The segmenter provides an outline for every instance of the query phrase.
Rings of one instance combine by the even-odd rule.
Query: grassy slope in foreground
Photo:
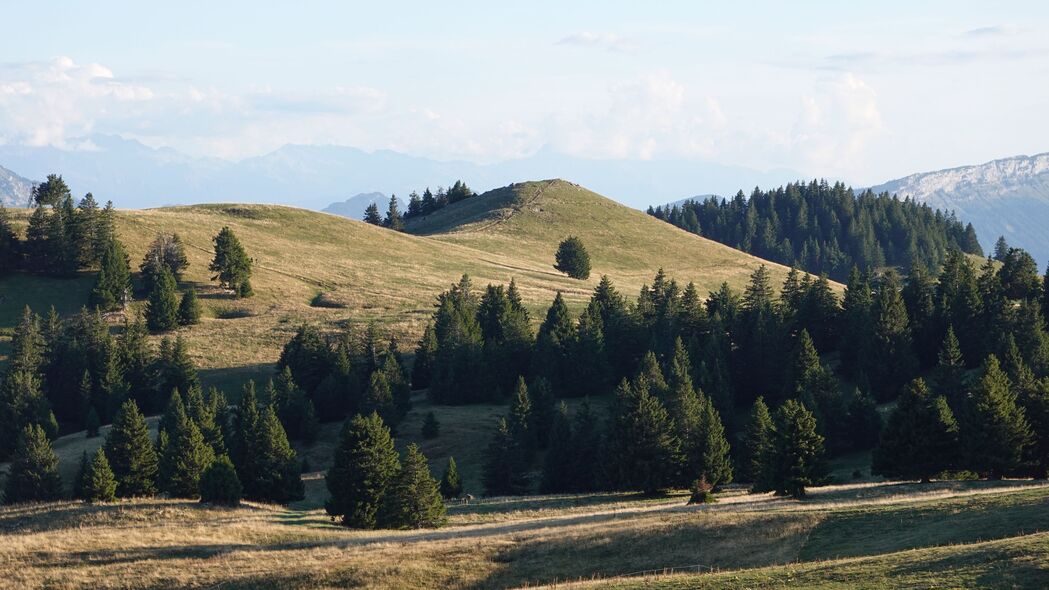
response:
[[[304,512],[253,504],[234,510],[209,508],[189,501],[153,499],[96,506],[69,502],[0,508],[0,586],[65,588],[170,587],[277,588],[356,587],[379,588],[503,588],[599,577],[603,588],[616,583],[629,587],[776,587],[798,585],[821,588],[1003,585],[1014,587],[1044,587],[1049,546],[1042,536],[1019,536],[1049,529],[1049,488],[1018,482],[961,484],[846,486],[824,488],[804,503],[762,495],[728,495],[715,505],[684,507],[683,497],[665,504],[619,496],[584,504],[561,498],[530,498],[532,506],[523,512],[510,503],[500,515],[489,505],[453,508],[449,527],[435,531],[350,531],[331,525],[320,511]],[[850,549],[867,536],[880,541],[862,550],[881,557],[801,563],[811,540],[846,526],[851,513],[875,511],[887,525],[841,537]],[[731,573],[641,580],[611,577],[647,570],[702,563]],[[939,537],[939,522],[965,512],[967,521],[954,537]],[[926,549],[934,544],[972,542],[977,533],[981,539],[1016,539],[996,543]],[[477,510],[485,510],[486,524],[474,524]]]
[[[155,233],[176,231],[185,242],[190,265],[184,280],[199,289],[206,314],[201,325],[181,330],[191,343],[191,353],[209,383],[235,383],[248,376],[267,375],[282,346],[301,322],[310,321],[331,327],[377,320],[401,338],[402,348],[412,348],[430,315],[436,295],[466,272],[479,287],[516,279],[537,320],[560,289],[577,309],[586,299],[602,273],[610,275],[621,290],[632,298],[661,266],[681,282],[695,281],[704,294],[725,280],[739,289],[762,260],[691,234],[562,180],[514,185],[450,206],[418,224],[427,236],[398,233],[340,217],[293,208],[261,205],[206,205],[119,212],[118,230],[136,269]],[[59,308],[74,309],[86,303],[91,279],[74,281],[18,275],[0,280],[0,291],[8,295],[0,306],[0,326],[12,327],[27,302],[40,313],[56,302]],[[217,290],[207,267],[212,255],[212,237],[226,224],[233,229],[256,262],[253,282],[257,296],[246,300],[232,300]],[[571,233],[583,238],[593,258],[593,273],[589,282],[572,280],[552,269],[554,253],[560,240]],[[341,307],[310,306],[318,294]],[[778,281],[786,269],[770,264]]]

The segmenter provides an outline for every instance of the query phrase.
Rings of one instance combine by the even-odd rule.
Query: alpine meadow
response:
[[[1049,217],[1043,153],[1048,127],[1032,106],[1045,102],[1049,9],[1035,3],[977,7],[759,2],[754,7],[572,3],[515,6],[188,4],[142,8],[103,3],[11,7],[0,79],[0,589],[623,588],[1049,588],[1049,272],[1037,220]]]

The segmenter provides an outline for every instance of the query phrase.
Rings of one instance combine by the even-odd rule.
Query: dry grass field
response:
[[[236,509],[216,509],[185,501],[143,500],[95,506],[72,502],[0,508],[0,588],[504,588],[598,579],[581,587],[668,588],[715,587],[804,587],[825,588],[907,586],[942,587],[1043,587],[1046,578],[1049,520],[1049,486],[1027,482],[927,485],[875,484],[821,488],[804,502],[730,492],[716,505],[685,507],[683,497],[649,500],[620,496],[529,498],[524,512],[511,503],[451,508],[449,527],[434,531],[347,531],[331,525],[320,510],[307,511],[253,504]],[[713,574],[652,576],[666,568],[717,570]],[[475,516],[483,510],[496,517],[480,523]]]
[[[135,270],[152,239],[159,232],[177,232],[186,244],[190,265],[184,280],[200,293],[206,314],[200,326],[179,330],[191,343],[191,352],[207,384],[218,383],[233,391],[248,377],[267,377],[282,345],[302,322],[311,322],[330,329],[376,321],[401,340],[402,348],[410,351],[430,316],[436,295],[468,272],[477,286],[516,281],[537,322],[559,290],[576,310],[580,309],[602,274],[608,274],[631,299],[661,266],[680,282],[694,281],[705,294],[725,281],[740,289],[763,260],[688,233],[563,180],[520,183],[446,207],[409,228],[420,235],[393,232],[358,221],[300,209],[265,205],[205,205],[118,212],[118,235],[127,247]],[[0,280],[0,335],[10,331],[26,303],[42,314],[52,305],[65,314],[84,306],[93,280],[87,275],[72,280],[15,275]],[[224,226],[231,226],[255,261],[254,298],[234,300],[217,288],[207,267],[212,255],[212,237]],[[581,236],[591,253],[594,271],[588,281],[572,280],[551,267],[558,242],[568,235]],[[777,280],[782,280],[785,268],[769,264]],[[16,217],[23,225],[28,212],[18,211]]]

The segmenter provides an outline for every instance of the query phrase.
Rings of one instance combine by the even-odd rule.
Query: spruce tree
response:
[[[368,385],[361,402],[360,411],[365,414],[376,412],[383,418],[384,422],[395,422],[395,415],[392,391],[389,383],[384,373],[380,371],[374,371],[370,377]]]
[[[429,411],[424,420],[421,433],[424,439],[430,439],[437,438],[440,433],[440,425],[433,411]]]
[[[234,507],[239,505],[242,495],[242,487],[233,464],[228,455],[219,455],[207,468],[200,477],[199,492],[201,503]]]
[[[935,372],[935,378],[937,387],[957,409],[960,405],[965,392],[965,365],[959,343],[952,326],[948,325],[946,334],[938,354],[937,366]]]
[[[591,267],[590,257],[580,238],[569,236],[560,243],[555,256],[556,263],[553,267],[574,279],[585,280],[589,278]]]
[[[576,450],[573,446],[571,426],[565,404],[562,402],[555,417],[549,437],[549,448],[544,458],[541,487],[542,493],[562,493],[572,491],[576,483],[574,470]]]
[[[391,481],[399,471],[400,463],[389,431],[378,414],[374,412],[366,417],[357,415],[348,420],[343,427],[339,443],[335,450],[331,467],[326,476],[327,487],[331,496],[326,503],[326,512],[343,525],[354,528],[375,528],[378,512]]]
[[[515,445],[524,452],[526,457],[530,457],[531,452],[536,448],[536,441],[535,434],[531,427],[533,422],[532,415],[532,405],[527,386],[523,377],[519,377],[511,403],[508,421],[511,435],[514,439]]]
[[[428,387],[433,373],[433,367],[438,351],[438,344],[433,324],[428,323],[416,349],[411,378],[411,384],[414,389],[422,389]]]
[[[302,499],[304,495],[304,485],[301,478],[301,466],[273,407],[269,405],[260,413],[255,451],[257,459],[257,478],[252,486],[254,493],[246,496],[256,500],[283,503]]]
[[[384,528],[408,529],[427,528],[437,528],[446,522],[446,512],[437,481],[431,476],[426,458],[413,442],[408,445],[398,473],[393,478],[388,486],[378,518],[378,525]]]
[[[96,452],[85,473],[81,496],[86,502],[111,502],[115,500],[117,484],[103,449],[99,448]]]
[[[576,327],[574,326],[562,293],[558,292],[551,306],[548,310],[544,321],[540,326],[537,334],[534,353],[532,357],[533,373],[546,379],[556,395],[561,396],[575,394],[569,388],[573,380],[572,374],[574,369],[571,365],[570,354],[575,347]]]
[[[239,240],[229,227],[225,227],[213,238],[215,255],[208,269],[218,274],[211,280],[218,280],[221,286],[232,291],[237,298],[250,297],[253,293],[250,281],[253,263],[246,253]]]
[[[771,459],[772,477],[771,481],[773,489],[779,494],[800,498],[805,496],[805,487],[818,484],[825,476],[823,437],[818,434],[816,420],[812,413],[806,409],[804,405],[796,400],[792,399],[787,401],[777,410],[775,424],[774,445]]]
[[[486,496],[518,495],[525,493],[529,486],[526,470],[527,466],[525,459],[526,452],[519,447],[506,418],[500,418],[494,433],[486,451],[482,477]]]
[[[733,473],[730,452],[730,448],[720,416],[709,397],[702,395],[697,436],[697,449],[702,460],[702,469],[699,476],[716,489],[720,485],[732,482]]]
[[[952,411],[943,396],[934,396],[922,379],[918,378],[910,383],[899,398],[896,409],[890,417],[879,443],[872,456],[872,472],[892,478],[917,479],[926,482],[939,473],[952,469],[956,465],[959,436],[959,428]]]
[[[206,442],[198,427],[187,415],[181,403],[173,407],[173,424],[163,426],[168,441],[162,450],[159,465],[159,488],[171,496],[189,498],[199,495],[200,477],[214,459],[214,452]]]
[[[681,444],[674,431],[674,426],[661,402],[649,392],[645,382],[641,381],[632,386],[624,381],[617,387],[612,426],[611,454],[617,464],[617,472],[620,486],[626,489],[640,490],[649,495],[654,495],[664,490],[672,484],[682,463]]]
[[[875,296],[873,304],[874,320],[872,359],[870,377],[873,392],[880,399],[888,399],[895,395],[916,368],[907,312],[900,292],[899,279],[895,272],[890,270],[885,276]]]
[[[440,494],[446,499],[452,499],[462,496],[463,489],[461,480],[454,457],[450,456],[440,482]]]
[[[995,479],[1014,473],[1020,466],[1025,453],[1032,440],[1032,433],[1023,408],[1018,403],[1007,376],[1001,369],[997,358],[991,354],[984,363],[983,375],[975,387],[965,409],[962,430],[966,466],[987,477]]]
[[[179,314],[179,303],[177,295],[175,280],[169,271],[164,266],[161,270],[147,301],[145,316],[147,325],[150,331],[155,333],[171,331],[178,326]]]
[[[105,452],[117,482],[117,495],[121,497],[152,496],[156,493],[156,483],[158,467],[158,458],[145,420],[134,400],[126,400],[115,417],[105,443]]]
[[[100,268],[88,302],[104,311],[112,311],[121,307],[130,293],[131,281],[129,259],[121,243],[113,238],[106,245],[102,254]]]
[[[378,208],[377,204],[373,202],[366,207],[365,214],[363,219],[367,223],[378,226],[381,226],[383,221]]]
[[[9,504],[24,502],[41,502],[57,500],[62,497],[62,484],[58,469],[58,459],[44,430],[39,425],[31,424],[22,429],[19,443],[12,458],[5,484],[4,501]]]
[[[179,324],[185,326],[198,324],[202,313],[201,306],[194,288],[190,287],[183,294],[179,305],[178,314],[178,320]]]
[[[774,441],[774,424],[768,408],[763,398],[759,396],[754,403],[743,431],[741,450],[738,466],[739,480],[751,482],[753,491],[762,492],[771,490],[771,483],[768,479]]]
[[[158,234],[149,247],[139,268],[142,282],[146,291],[151,291],[157,280],[162,268],[167,268],[177,282],[181,281],[183,272],[189,265],[182,242],[177,234]]]
[[[392,195],[390,199],[385,219],[383,221],[383,226],[396,231],[404,231],[404,218],[398,209],[398,201],[396,195]]]

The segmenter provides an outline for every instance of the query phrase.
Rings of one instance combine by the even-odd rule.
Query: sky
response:
[[[71,150],[95,149],[85,135],[113,134],[194,154],[236,160],[266,153],[286,144],[333,144],[484,163],[525,157],[543,148],[585,158],[661,159],[678,158],[766,170],[780,168],[867,185],[912,173],[1049,150],[1049,3],[1041,2],[541,2],[310,2],[109,2],[0,0],[0,144],[52,145]]]

